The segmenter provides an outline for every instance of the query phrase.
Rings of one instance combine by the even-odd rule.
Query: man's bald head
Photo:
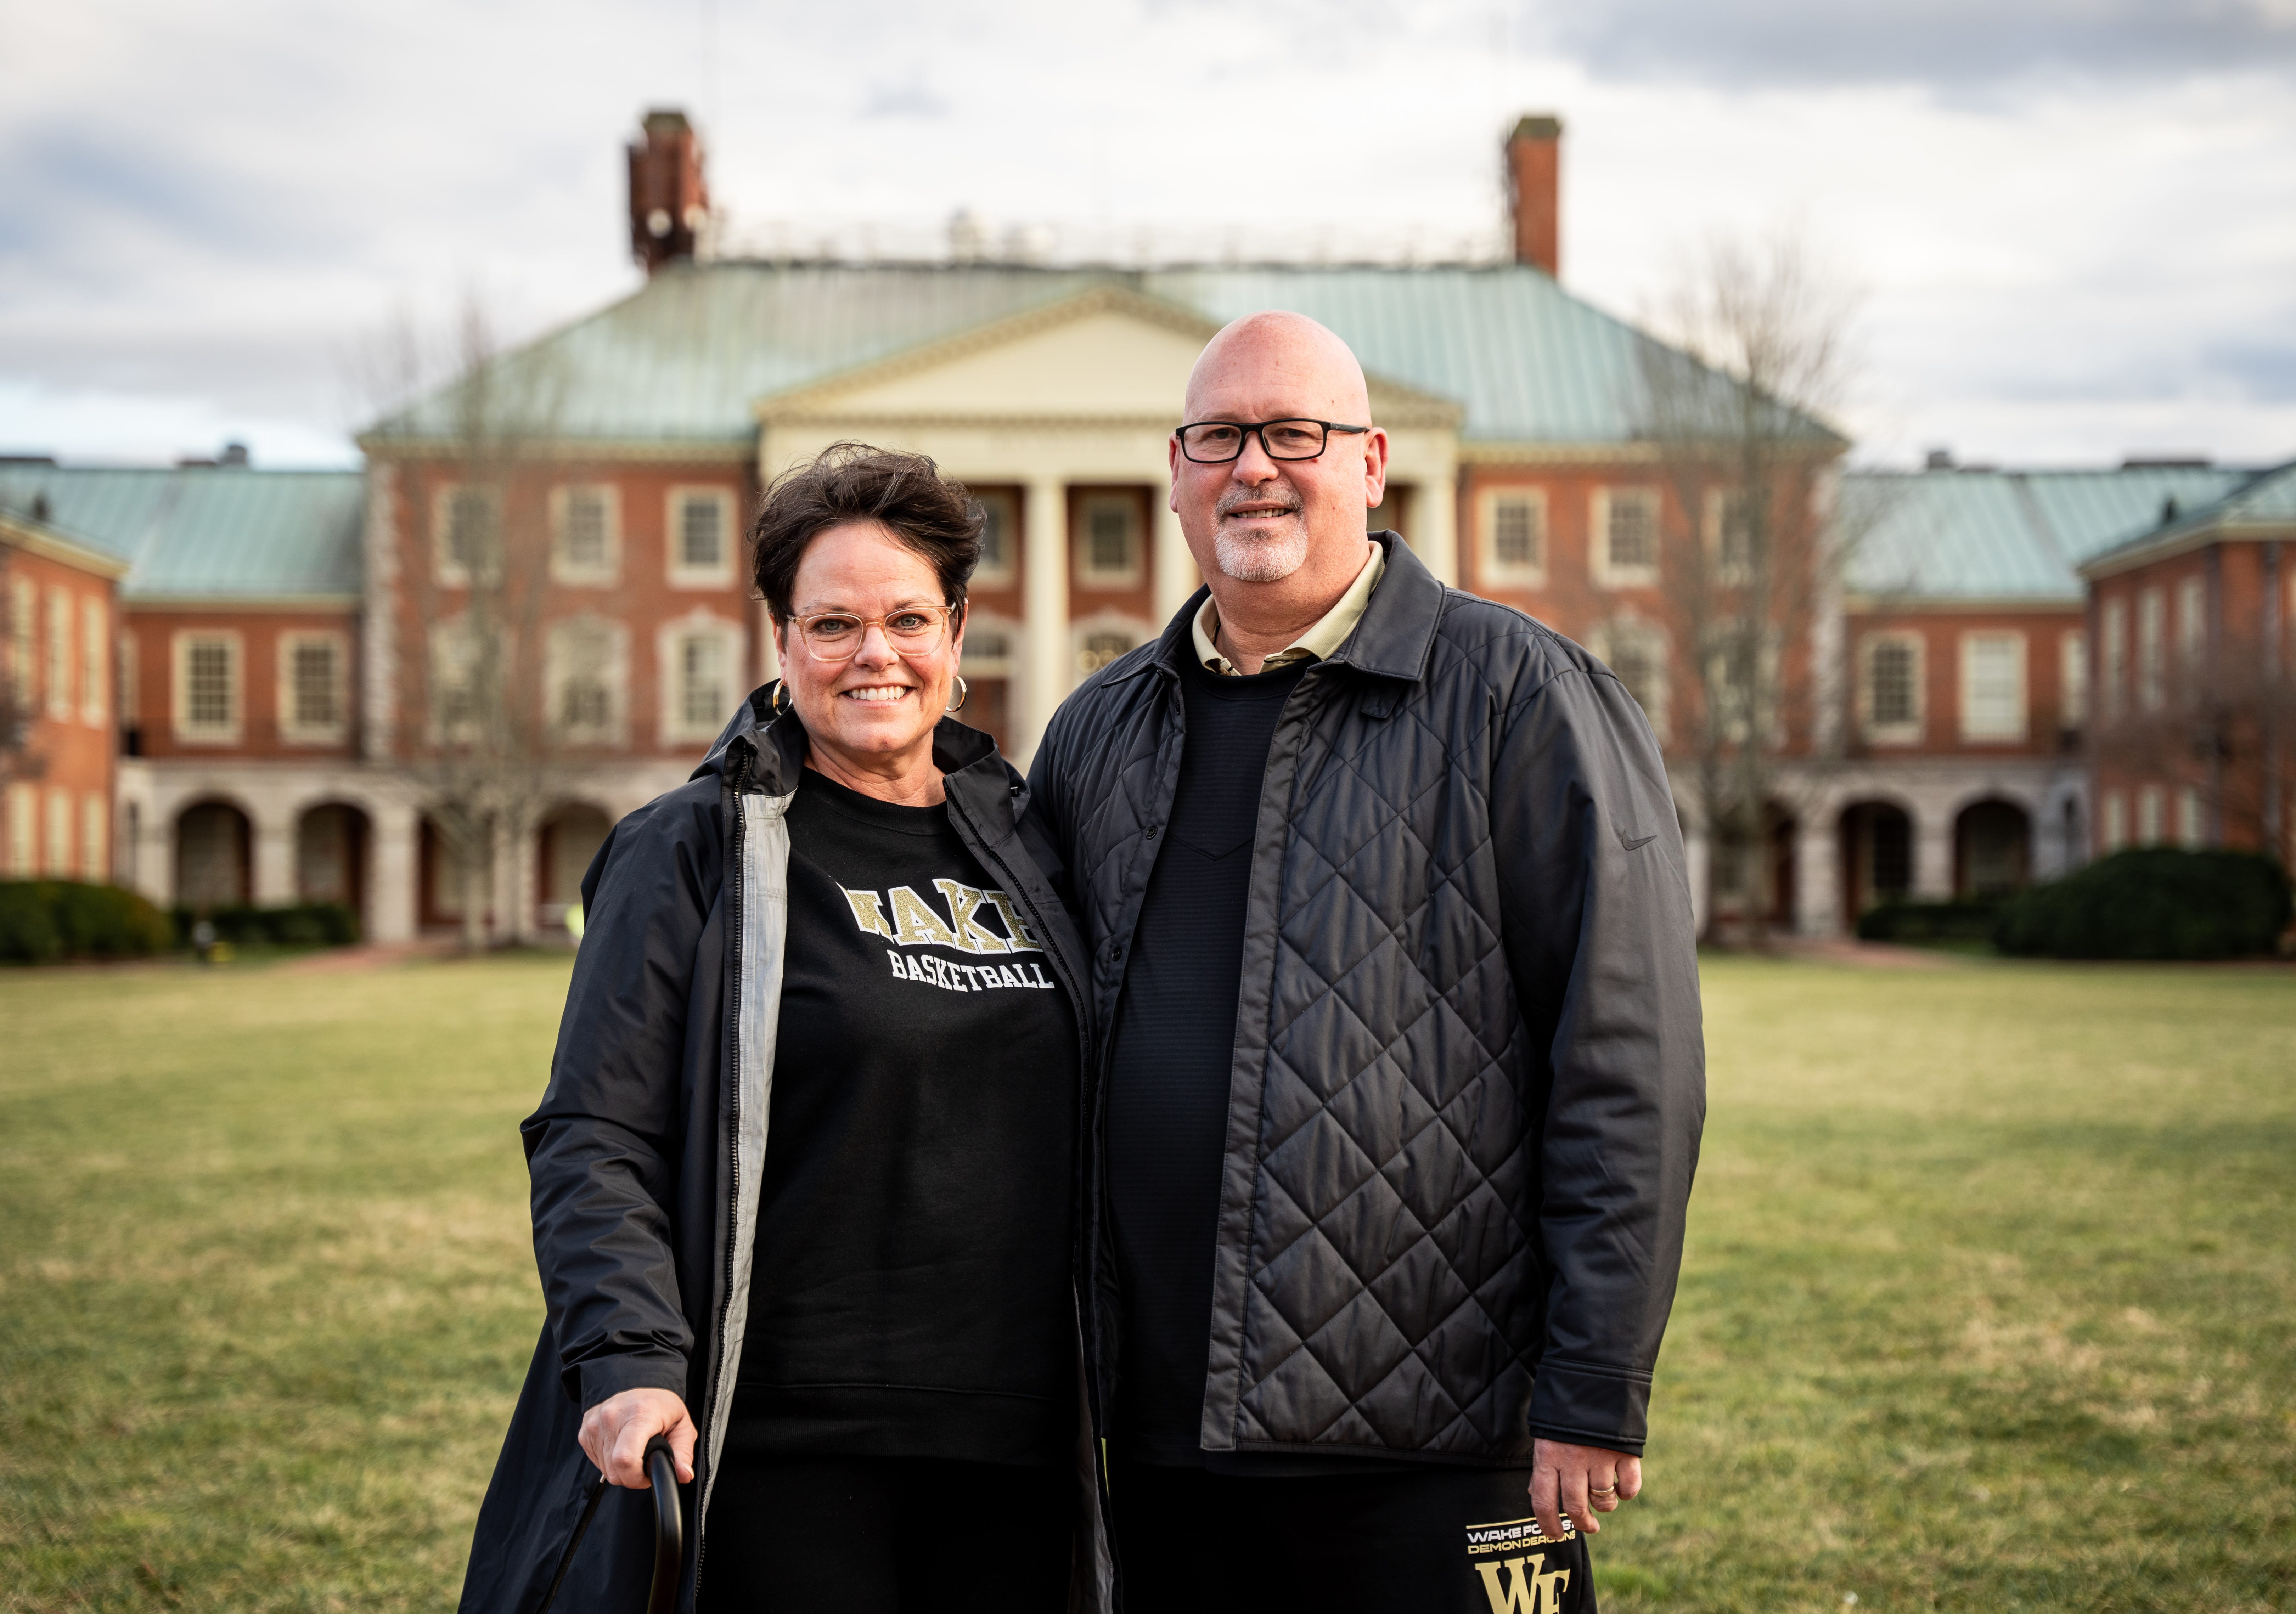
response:
[[[1241,317],[1220,331],[1201,352],[1188,382],[1183,422],[1227,422],[1248,427],[1301,419],[1355,429],[1328,433],[1323,451],[1313,459],[1275,459],[1263,432],[1244,433],[1242,451],[1234,461],[1210,464],[1187,459],[1176,433],[1170,447],[1171,504],[1193,553],[1218,595],[1224,619],[1240,621],[1264,608],[1275,621],[1320,602],[1327,609],[1367,561],[1365,512],[1382,497],[1388,444],[1385,434],[1372,425],[1365,373],[1348,345],[1323,324],[1295,312],[1268,311]]]
[[[1367,387],[1360,364],[1346,343],[1327,327],[1305,315],[1287,311],[1263,311],[1234,320],[1213,337],[1193,368],[1186,392],[1185,416],[1191,421],[1207,418],[1207,406],[1224,417],[1231,412],[1220,406],[1240,398],[1267,399],[1277,413],[1238,415],[1234,418],[1266,419],[1313,404],[1305,417],[1357,424],[1371,424]]]

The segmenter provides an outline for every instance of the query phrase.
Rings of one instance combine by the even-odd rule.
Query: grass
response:
[[[1612,1517],[1595,1549],[1605,1614],[1660,1610],[2022,1610],[2232,1611],[2296,1609],[2296,973],[1967,963],[1899,972],[1725,959],[1707,962],[1713,1106],[1683,1284],[1659,1379],[1647,1496]],[[539,1319],[514,1126],[537,1094],[567,969],[562,958],[535,956],[326,974],[182,968],[0,972],[0,1610],[433,1610],[452,1604],[472,1516]]]

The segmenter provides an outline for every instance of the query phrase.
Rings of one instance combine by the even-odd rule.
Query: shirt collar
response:
[[[1328,612],[1291,645],[1264,660],[1263,671],[1297,661],[1327,659],[1356,628],[1386,565],[1384,546],[1372,542],[1369,557],[1349,587]],[[1192,626],[1194,652],[1201,664],[1223,676],[1240,676],[1238,668],[1217,649],[1216,640],[1218,624],[1216,602],[1208,597]]]

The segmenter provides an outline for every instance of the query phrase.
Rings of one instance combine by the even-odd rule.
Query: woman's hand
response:
[[[655,1434],[667,1436],[679,1483],[690,1483],[694,1477],[692,1461],[698,1432],[680,1397],[659,1389],[633,1389],[617,1394],[586,1412],[580,1426],[579,1445],[610,1484],[630,1488],[652,1488],[645,1469],[644,1451]]]

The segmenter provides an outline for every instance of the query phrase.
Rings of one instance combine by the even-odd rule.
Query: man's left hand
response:
[[[1551,1539],[1561,1539],[1564,1514],[1589,1536],[1602,1528],[1594,1514],[1614,1511],[1620,1502],[1637,1495],[1642,1485],[1641,1459],[1614,1450],[1538,1438],[1536,1442],[1529,1495],[1542,1534]]]

